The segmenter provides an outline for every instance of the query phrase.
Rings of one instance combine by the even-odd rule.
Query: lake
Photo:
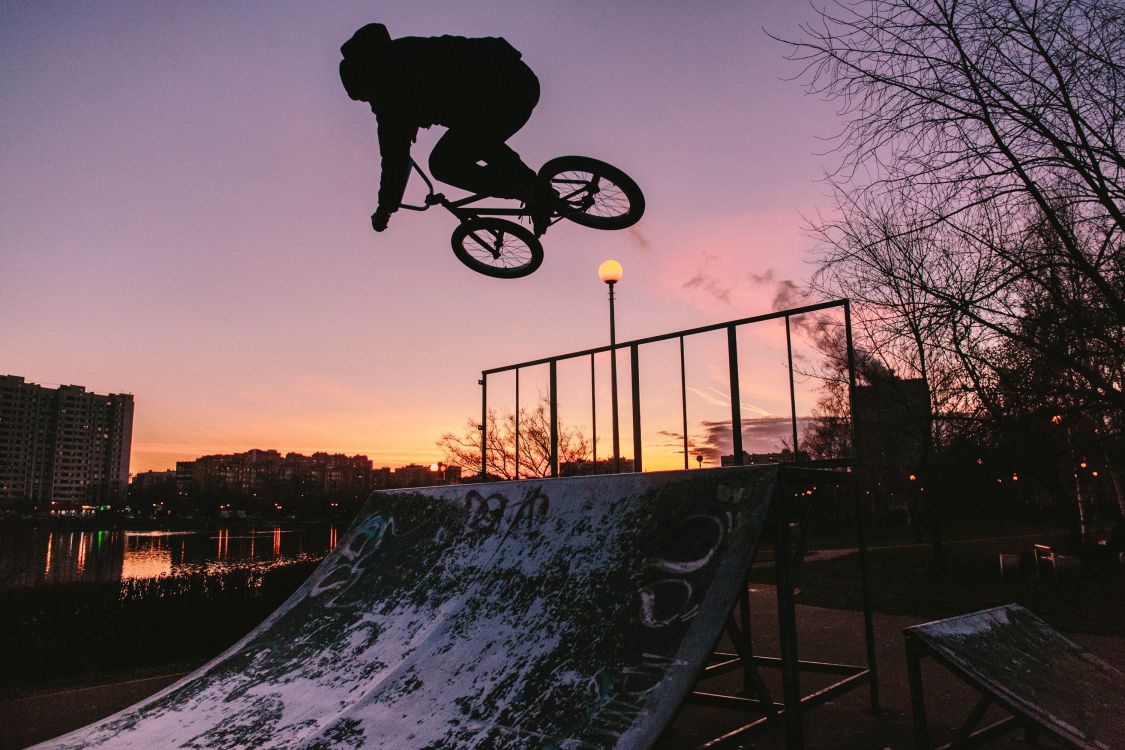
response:
[[[75,582],[109,582],[157,577],[161,575],[227,571],[240,567],[266,568],[298,560],[319,559],[336,546],[341,528],[331,523],[292,528],[264,524],[256,527],[247,525],[201,531],[173,531],[9,529],[0,531],[0,588],[26,587]]]

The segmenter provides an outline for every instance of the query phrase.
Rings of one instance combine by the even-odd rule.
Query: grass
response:
[[[936,569],[930,548],[926,545],[875,547],[868,551],[868,566],[872,608],[875,612],[937,619],[1012,602],[1020,603],[1063,632],[1125,636],[1125,585],[1117,571],[1084,569],[1080,575],[1071,580],[1035,577],[1030,550],[1033,541],[1059,542],[1062,535],[1044,535],[1040,538],[1015,537],[965,540],[946,544],[947,569]],[[840,558],[806,563],[800,577],[797,603],[830,608],[854,610],[862,609],[858,570],[858,555],[852,554]],[[998,559],[999,552],[1021,554],[1021,575],[1011,580],[1001,580]],[[773,568],[755,568],[751,580],[763,583],[774,583]]]
[[[214,656],[238,640],[274,610],[307,578],[319,561],[307,560],[265,570],[252,568],[221,572],[166,576],[120,583],[75,583],[0,591],[0,701],[56,689],[91,685],[187,670]]]

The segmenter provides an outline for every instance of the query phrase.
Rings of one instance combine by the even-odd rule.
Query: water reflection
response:
[[[245,566],[266,567],[295,560],[321,557],[337,545],[338,529],[333,524],[290,529],[272,526],[264,528],[226,528],[202,532],[166,531],[68,531],[20,530],[0,531],[0,588],[75,582],[106,582],[151,578],[172,573],[219,572]]]
[[[79,536],[79,542],[76,565],[77,571],[80,576],[85,571],[86,556],[86,542],[88,534],[82,532]]]
[[[162,537],[126,534],[121,576],[122,579],[138,579],[151,578],[172,572],[172,553],[170,548],[166,546],[166,539]]]

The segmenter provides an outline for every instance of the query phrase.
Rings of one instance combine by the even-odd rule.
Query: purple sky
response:
[[[761,30],[792,34],[812,10],[791,2],[427,3],[410,0],[384,3],[0,3],[0,371],[45,384],[68,383],[137,396],[132,470],[171,467],[177,459],[254,447],[367,453],[379,466],[440,458],[434,441],[479,411],[480,369],[606,343],[605,289],[595,274],[601,260],[614,256],[626,269],[618,290],[618,337],[622,340],[768,311],[780,280],[808,276],[800,217],[826,208],[821,152],[838,127],[832,106],[804,95],[782,48]],[[527,126],[510,143],[534,166],[566,152],[600,157],[629,171],[647,193],[648,213],[636,229],[613,233],[559,225],[545,239],[546,261],[535,275],[519,281],[488,280],[461,266],[448,248],[454,220],[443,212],[396,214],[388,231],[377,236],[368,228],[378,179],[375,121],[363,105],[348,100],[337,78],[338,47],[358,26],[375,19],[386,23],[393,35],[501,35],[519,49],[542,81],[542,100]],[[693,375],[693,423],[721,415],[725,360],[710,346]],[[743,401],[764,415],[788,413],[780,387],[743,388]],[[764,370],[776,377],[777,338],[749,341]],[[421,134],[414,154],[424,157],[442,129]],[[661,441],[659,407],[653,406],[653,445]]]

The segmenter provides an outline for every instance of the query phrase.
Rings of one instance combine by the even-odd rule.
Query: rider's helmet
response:
[[[359,101],[370,101],[373,93],[377,59],[391,41],[387,28],[381,23],[371,23],[360,28],[341,48],[343,59],[339,65],[341,80],[350,98]]]

